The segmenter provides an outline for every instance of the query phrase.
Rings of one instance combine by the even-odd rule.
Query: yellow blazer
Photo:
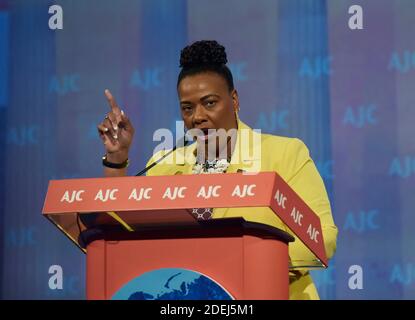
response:
[[[337,228],[334,223],[326,190],[322,179],[318,172],[305,144],[300,139],[257,133],[238,119],[238,132],[235,147],[227,173],[235,173],[240,170],[251,172],[276,171],[320,218],[325,244],[326,253],[328,258],[332,257],[336,248]],[[289,245],[289,256],[292,261],[300,260],[305,261],[314,260],[314,256],[271,210],[266,208],[222,208],[213,210],[213,218],[236,217],[242,216],[245,220],[267,224],[284,230],[295,237],[295,241]],[[192,168],[196,161],[195,151],[196,142],[189,146],[179,148],[146,173],[150,176],[184,174],[192,174]],[[290,272],[290,299],[319,299],[318,292],[307,269]],[[161,157],[166,151],[159,151],[146,163],[149,165]],[[248,139],[241,139],[242,134],[250,138],[251,143],[242,143]]]

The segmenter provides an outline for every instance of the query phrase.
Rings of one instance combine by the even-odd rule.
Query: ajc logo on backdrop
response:
[[[414,174],[415,172],[415,156],[414,156],[406,155],[408,156],[394,157],[392,160],[389,167],[388,174],[388,175],[393,176],[397,176],[401,178],[407,178]]]
[[[12,127],[7,129],[6,139],[6,143],[10,145],[20,146],[39,145],[39,138],[40,126],[35,124],[31,124],[29,125],[21,125],[16,127]]]
[[[390,274],[389,282],[392,284],[397,283],[404,286],[408,286],[412,285],[415,281],[415,264],[410,262],[408,263],[397,263],[392,266]]]
[[[255,124],[255,128],[261,128],[262,132],[273,133],[277,133],[278,130],[283,130],[288,129],[288,124],[287,119],[291,113],[288,109],[278,108],[274,108],[277,109],[270,112],[260,112],[258,116],[257,120]]]
[[[318,79],[324,76],[329,76],[333,75],[332,64],[333,59],[332,56],[317,56],[313,57],[305,57],[302,61],[298,72],[300,77],[306,77],[314,79]]]
[[[56,93],[60,95],[65,95],[69,93],[73,93],[81,91],[80,90],[79,81],[81,77],[80,74],[76,73],[71,73],[73,74],[67,74],[60,76],[54,75],[56,76],[52,76],[49,82],[49,93]]]
[[[379,209],[372,209],[365,211],[367,210],[350,211],[346,214],[344,223],[343,228],[344,231],[349,231],[357,233],[365,233],[369,231],[373,231],[379,229],[380,227],[377,220],[379,213]]]
[[[149,67],[141,69],[137,68],[133,70],[130,79],[129,85],[133,88],[139,88],[146,91],[162,86],[160,78],[162,71],[161,67]]]
[[[368,126],[377,124],[377,120],[375,112],[377,110],[377,106],[373,104],[367,105],[362,105],[355,107],[348,107],[346,108],[342,122],[344,126],[352,126],[356,128],[362,128]]]
[[[31,247],[37,244],[36,234],[37,235],[39,231],[37,226],[30,225],[32,226],[24,226],[14,227],[8,226],[5,232],[4,237],[4,241],[6,248],[18,248]]]
[[[395,71],[404,74],[412,70],[415,70],[415,51],[405,50],[402,53],[394,51],[391,55],[388,66],[388,70]]]

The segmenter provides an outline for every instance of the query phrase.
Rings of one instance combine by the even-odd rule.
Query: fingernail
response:
[[[122,110],[121,109],[121,114],[124,115],[124,111]]]
[[[114,140],[115,139],[118,139],[118,136],[117,135],[113,135]]]
[[[108,132],[108,130],[110,129],[106,128],[105,127],[104,132]]]
[[[116,131],[118,130],[118,126],[116,125],[112,127],[114,128],[113,129]]]

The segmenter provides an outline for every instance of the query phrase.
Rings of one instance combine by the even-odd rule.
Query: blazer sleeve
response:
[[[329,259],[333,256],[336,249],[336,243],[338,230],[334,222],[328,197],[324,183],[313,161],[310,157],[308,148],[301,140],[294,138],[287,143],[284,155],[282,172],[284,172],[284,177],[286,181],[291,187],[308,205],[320,218],[321,223],[326,254]],[[314,256],[308,248],[302,244],[300,240],[296,238],[295,242],[290,244],[289,251],[291,260],[312,260]]]

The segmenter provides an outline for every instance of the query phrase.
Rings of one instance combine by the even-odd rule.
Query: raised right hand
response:
[[[129,150],[134,134],[134,129],[129,119],[119,107],[108,88],[105,92],[110,108],[110,112],[105,117],[104,121],[98,125],[98,131],[104,145],[106,152],[108,161],[116,163],[123,163],[128,157]]]

